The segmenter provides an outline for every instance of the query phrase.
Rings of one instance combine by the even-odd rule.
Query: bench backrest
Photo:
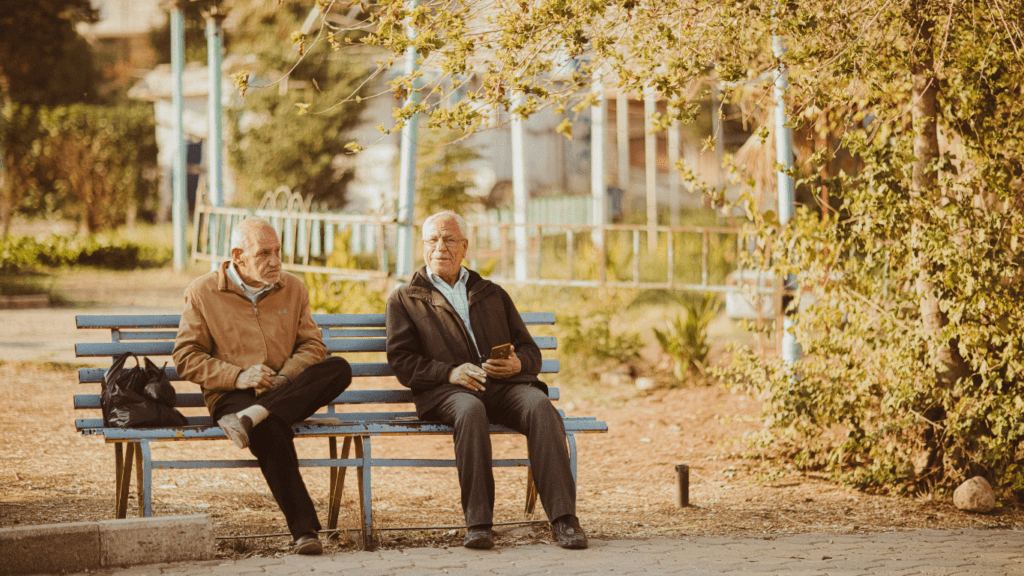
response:
[[[183,381],[174,368],[171,358],[180,315],[77,315],[76,320],[78,329],[101,329],[110,331],[111,341],[76,343],[76,357],[115,357],[127,351],[149,358],[159,365],[167,361],[165,371],[171,381]],[[384,314],[314,314],[313,318],[320,327],[329,354],[342,354],[351,363],[353,378],[394,376],[390,366],[384,361],[354,362],[353,358],[362,353],[384,353],[386,339]],[[365,404],[407,404],[412,402],[412,391],[402,389],[347,390],[337,397],[327,410],[334,413],[336,405]],[[75,409],[100,409],[100,393],[75,394]],[[106,368],[79,368],[79,382],[85,384],[101,384]],[[529,326],[554,325],[555,313],[522,313],[523,321]],[[178,392],[177,407],[205,407],[201,392]],[[413,417],[415,412],[375,412],[363,414],[346,413],[347,419],[360,416],[389,419]],[[76,420],[76,427],[83,432],[102,427],[102,418],[86,418]],[[533,336],[540,350],[554,350],[558,344],[554,336]],[[557,373],[559,369],[558,359],[543,359],[541,373]],[[189,417],[190,424],[211,425],[209,416]],[[550,388],[550,398],[555,401],[558,397],[558,389]]]

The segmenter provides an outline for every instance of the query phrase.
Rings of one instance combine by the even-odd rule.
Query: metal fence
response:
[[[745,242],[740,229],[727,227],[609,225],[601,227],[581,224],[541,223],[522,224],[470,221],[468,266],[501,283],[556,286],[653,288],[723,293],[744,298],[754,307],[750,293],[772,294],[774,284],[766,274],[742,269]],[[290,271],[322,273],[340,280],[398,279],[394,268],[399,224],[391,219],[310,210],[310,203],[284,187],[267,195],[255,210],[213,207],[199,202],[194,217],[192,258],[197,261],[219,262],[230,257],[230,232],[239,221],[251,215],[266,218],[281,234],[283,267]],[[418,249],[414,269],[422,265],[422,255]]]

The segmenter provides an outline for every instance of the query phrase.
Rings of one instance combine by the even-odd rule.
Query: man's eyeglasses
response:
[[[458,246],[463,240],[452,237],[434,237],[422,239],[426,247],[435,247],[439,241],[442,241],[447,248],[452,249]]]

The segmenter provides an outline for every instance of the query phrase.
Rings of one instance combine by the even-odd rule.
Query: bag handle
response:
[[[114,361],[111,367],[104,372],[104,382],[110,377],[110,375],[123,367],[129,355],[136,360],[136,367],[139,367],[140,365],[137,355],[130,351],[127,351],[115,357]]]

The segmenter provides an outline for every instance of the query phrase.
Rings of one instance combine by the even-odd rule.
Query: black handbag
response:
[[[101,405],[105,426],[124,427],[184,426],[188,424],[187,418],[175,408],[176,392],[169,380],[164,369],[158,367],[149,359],[144,357],[142,365],[136,355],[130,352],[126,352],[115,358],[112,366],[104,373]],[[124,367],[129,356],[135,358],[136,366],[131,368]]]

